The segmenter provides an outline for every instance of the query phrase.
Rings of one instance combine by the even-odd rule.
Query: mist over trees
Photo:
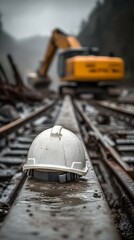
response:
[[[132,74],[134,73],[134,0],[104,0],[103,2],[97,1],[96,6],[86,21],[82,21],[79,34],[79,39],[83,46],[96,46],[100,48],[100,53],[106,55],[110,53],[108,52],[113,52],[116,56],[120,56],[125,59],[128,72]]]

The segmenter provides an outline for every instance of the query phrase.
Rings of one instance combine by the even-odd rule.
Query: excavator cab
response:
[[[74,48],[70,48],[66,50],[65,50],[60,53],[59,52],[58,61],[58,74],[60,78],[63,77],[65,77],[66,73],[66,61],[69,57],[70,58],[77,56],[88,56],[89,54],[89,49],[87,48],[80,48],[76,49]]]
[[[85,47],[80,47],[82,48],[70,48],[66,50],[60,52],[62,53],[59,53],[58,60],[58,66],[56,67],[58,67],[57,71],[58,69],[58,74],[60,78],[65,77],[66,73],[66,61],[69,57],[70,58],[77,56],[87,56],[91,55],[98,56],[100,52],[99,49],[100,48],[94,47],[89,48]]]

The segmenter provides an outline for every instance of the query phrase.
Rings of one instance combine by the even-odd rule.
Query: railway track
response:
[[[17,214],[19,210],[22,217],[22,223],[27,239],[35,239],[45,237],[48,239],[85,239],[89,236],[93,239],[108,239],[110,233],[112,239],[120,239],[113,226],[112,223],[113,220],[122,239],[128,240],[133,239],[134,235],[133,227],[134,217],[134,212],[133,208],[134,200],[134,159],[133,155],[134,147],[134,130],[133,132],[134,115],[132,111],[123,109],[109,104],[109,107],[106,103],[90,100],[73,100],[73,108],[77,118],[77,122],[72,114],[72,103],[70,99],[68,105],[65,100],[61,109],[61,101],[52,102],[26,117],[25,119],[20,119],[0,129],[0,137],[2,141],[0,163],[3,164],[3,175],[6,168],[5,176],[8,176],[7,172],[12,169],[10,177],[5,178],[4,186],[2,188],[1,198],[0,202],[2,219],[6,214],[15,198],[18,190],[23,187],[2,228],[0,235],[5,239],[18,239],[21,233],[19,224],[17,229],[15,225],[17,222]],[[21,169],[26,157],[29,146],[36,135],[47,128],[52,127],[55,123],[60,124],[74,132],[82,139],[86,146],[87,152],[92,162],[89,168],[89,175],[84,179],[88,182],[83,188],[84,183],[68,184],[65,186],[56,184],[35,182],[31,180],[25,181],[25,176],[22,172]],[[92,169],[92,164],[102,188],[112,214],[112,221],[111,221],[108,209],[100,189]],[[7,227],[11,232],[14,227],[16,232],[11,237],[6,231]],[[101,220],[101,216],[105,223],[97,226]],[[76,230],[76,234],[73,235],[73,229],[76,229],[76,224],[79,229]],[[70,219],[74,221],[75,218],[76,223],[70,224]],[[93,226],[93,230],[89,227],[92,221]],[[106,212],[107,224],[105,217],[102,215]],[[46,219],[42,220],[44,212]],[[85,230],[81,233],[80,229],[84,229],[85,224]],[[45,231],[42,225],[46,224]],[[70,216],[71,210],[75,212]],[[39,221],[40,225],[33,223]],[[5,150],[5,143],[8,145]],[[62,196],[66,195],[66,200]],[[92,183],[95,187],[91,187]],[[14,224],[10,223],[14,220]],[[107,231],[103,229],[107,227]],[[87,194],[91,191],[92,194]],[[60,223],[63,229],[61,230]],[[81,211],[81,205],[83,210]]]
[[[35,136],[41,131],[53,125],[54,121],[55,115],[53,115],[53,121],[52,122],[51,112],[53,108],[53,114],[55,113],[55,108],[58,108],[58,104],[57,100],[53,101],[50,100],[48,103],[41,107],[34,110],[33,112],[29,113],[24,117],[16,120],[0,128],[0,136],[1,142],[0,146],[1,150],[0,157],[0,182],[1,186],[0,191],[0,216],[1,222],[5,216],[8,212],[13,201],[16,196],[17,192],[21,187],[24,181],[26,176],[22,171],[22,167],[25,161],[29,147]]]

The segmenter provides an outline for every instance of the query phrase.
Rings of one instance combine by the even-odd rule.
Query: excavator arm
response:
[[[47,75],[48,70],[54,57],[57,50],[57,49],[62,48],[60,49],[77,48],[81,48],[81,44],[79,42],[74,36],[68,35],[59,29],[55,29],[53,32],[49,42],[48,45],[46,52],[45,52],[43,60],[39,69],[38,70],[38,76],[42,78],[46,77]]]

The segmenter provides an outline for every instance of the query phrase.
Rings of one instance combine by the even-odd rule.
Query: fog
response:
[[[11,35],[18,39],[27,37],[35,35],[49,35],[52,30],[56,27],[62,28],[64,30],[72,34],[77,34],[79,30],[80,26],[82,20],[86,19],[97,2],[94,0],[66,0],[68,1],[62,0],[22,0],[24,1],[18,0],[0,0],[0,11],[2,12],[4,29]]]

